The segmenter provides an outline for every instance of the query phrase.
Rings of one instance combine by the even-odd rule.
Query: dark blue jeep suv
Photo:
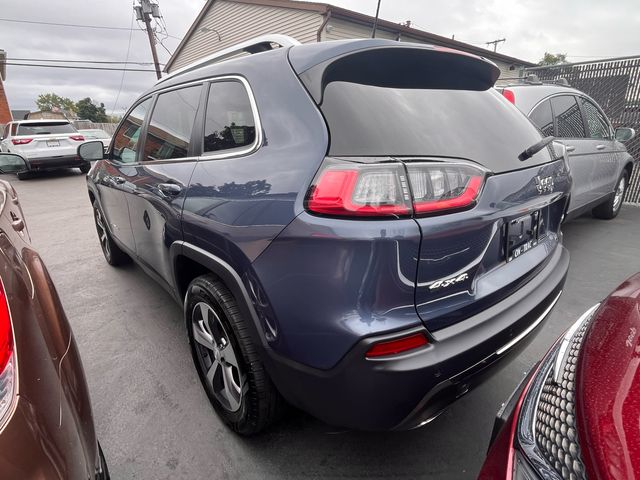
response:
[[[133,105],[120,124],[104,159],[100,142],[85,143],[78,152],[86,160],[98,160],[88,175],[89,194],[105,259],[114,266],[133,259],[184,307],[184,315],[196,369],[214,407],[231,429],[246,435],[258,432],[277,418],[284,400],[331,424],[366,430],[408,429],[424,424],[481,381],[503,357],[527,343],[560,297],[569,261],[560,230],[571,182],[564,152],[492,87],[500,70],[486,59],[443,48],[379,40],[355,40],[302,45],[284,36],[268,36],[216,54],[162,79]]]

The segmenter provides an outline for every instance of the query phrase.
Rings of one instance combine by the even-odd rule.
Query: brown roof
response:
[[[520,59],[492,51],[462,42],[428,32],[385,20],[378,19],[378,29],[406,35],[430,43],[468,52],[487,58],[530,67],[535,66],[536,64]],[[323,15],[330,14],[332,18],[343,18],[358,23],[369,25],[373,25],[375,18],[371,16],[325,3],[289,0],[226,0],[231,2],[313,11]],[[216,0],[208,0],[165,66],[165,71],[170,67],[175,59],[195,30],[197,26]]]

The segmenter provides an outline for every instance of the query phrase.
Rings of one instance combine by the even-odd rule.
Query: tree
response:
[[[76,112],[76,105],[74,101],[69,98],[60,96],[54,93],[47,93],[45,94],[40,94],[37,98],[35,103],[40,111],[52,111],[63,110],[69,112]]]
[[[538,62],[538,65],[543,66],[548,66],[560,64],[567,63],[566,58],[567,54],[558,53],[554,54],[547,52],[546,51],[542,60]]]
[[[92,101],[88,96],[75,104],[75,110],[77,113],[79,119],[85,120],[89,120],[96,123],[105,123],[109,121],[105,111],[104,103],[100,103],[99,106]]]

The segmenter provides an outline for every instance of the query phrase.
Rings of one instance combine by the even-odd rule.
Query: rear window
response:
[[[19,124],[18,126],[16,135],[41,135],[60,134],[75,133],[76,129],[69,123],[51,122],[44,123],[30,124]]]
[[[551,158],[545,149],[523,164],[517,158],[522,151],[539,141],[541,136],[535,126],[518,110],[493,89],[481,91],[436,89],[412,89],[392,88],[344,82],[332,82],[325,87],[323,102],[320,107],[327,121],[331,136],[330,155],[339,156],[439,156],[463,158],[475,161],[495,172],[507,171],[547,162]]]

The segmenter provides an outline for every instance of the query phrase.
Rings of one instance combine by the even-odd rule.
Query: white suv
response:
[[[84,174],[90,170],[90,163],[84,161],[77,156],[77,147],[85,141],[84,136],[79,133],[68,120],[25,120],[10,122],[5,126],[0,141],[0,152],[7,152],[19,154],[26,160],[27,170],[18,174],[18,178],[22,179],[37,171],[66,167],[78,167]]]

